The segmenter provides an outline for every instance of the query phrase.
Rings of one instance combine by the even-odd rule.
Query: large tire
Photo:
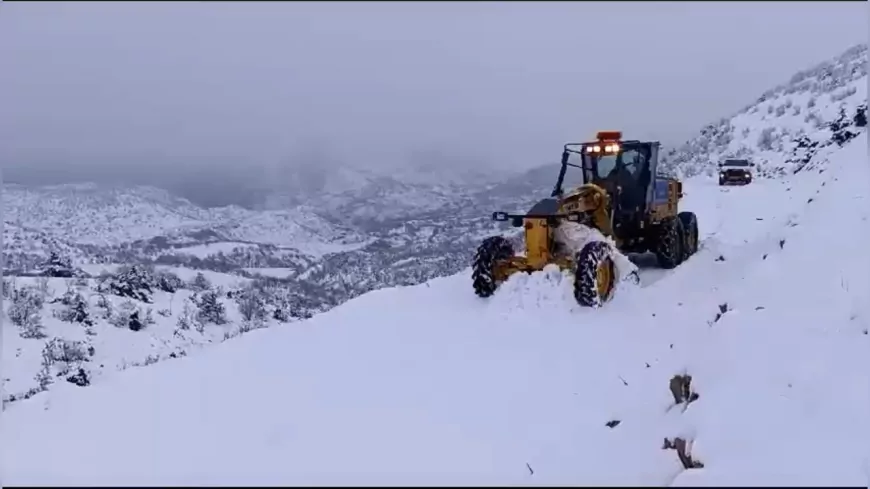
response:
[[[593,241],[585,245],[575,257],[574,290],[575,298],[580,306],[598,308],[611,298],[616,282],[616,273],[615,266],[612,256],[612,248],[607,242]]]
[[[671,269],[675,268],[682,262],[683,254],[683,246],[684,236],[682,222],[675,216],[664,218],[658,226],[656,240],[654,247],[654,252],[657,258],[659,266],[664,269]]]
[[[479,246],[475,255],[472,267],[473,269],[472,274],[474,290],[477,296],[485,298],[492,296],[495,292],[498,286],[493,274],[493,269],[496,262],[502,260],[512,257],[514,254],[513,246],[507,239],[501,236],[494,236],[485,239]]]
[[[683,262],[698,251],[699,239],[697,219],[696,215],[692,212],[687,211],[677,214],[684,232],[683,251]]]

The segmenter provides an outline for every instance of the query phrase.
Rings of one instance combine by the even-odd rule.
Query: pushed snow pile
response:
[[[689,187],[689,209],[698,211],[704,243],[699,253],[649,287],[628,289],[598,311],[577,308],[563,275],[550,271],[512,278],[495,296],[485,301],[474,296],[468,273],[436,280],[423,285],[372,292],[304,322],[254,332],[190,356],[124,372],[83,389],[68,384],[10,406],[3,415],[3,483],[10,485],[115,485],[462,484],[693,485],[863,485],[868,484],[870,415],[869,311],[862,301],[868,296],[868,168],[865,136],[861,136],[831,157],[827,170],[744,188]]]

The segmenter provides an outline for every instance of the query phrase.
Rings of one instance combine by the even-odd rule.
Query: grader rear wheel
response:
[[[699,241],[697,217],[693,212],[685,211],[678,214],[678,218],[681,222],[684,232],[683,255],[683,261],[696,253],[699,246]]]
[[[684,255],[683,244],[685,240],[682,221],[675,216],[664,218],[658,226],[656,240],[653,249],[660,267],[664,269],[671,269],[675,268],[683,261]]]

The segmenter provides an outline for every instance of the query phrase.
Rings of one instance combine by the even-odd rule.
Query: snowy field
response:
[[[725,189],[704,181],[687,182],[685,209],[698,212],[703,242],[701,250],[677,270],[662,274],[651,286],[627,288],[601,310],[583,310],[572,300],[570,282],[556,270],[514,277],[489,301],[473,296],[468,272],[417,286],[373,291],[305,322],[259,330],[186,357],[108,376],[84,390],[68,383],[9,407],[3,418],[3,483],[10,485],[199,485],[370,484],[843,485],[870,485],[870,311],[868,307],[868,165],[866,136],[862,135],[834,156],[824,172],[804,172],[786,180]],[[686,399],[676,406],[672,378],[690,374]]]

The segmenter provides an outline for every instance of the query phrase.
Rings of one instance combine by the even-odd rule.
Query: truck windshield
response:
[[[724,164],[724,166],[733,167],[746,167],[750,166],[749,162],[745,160],[726,160]]]

